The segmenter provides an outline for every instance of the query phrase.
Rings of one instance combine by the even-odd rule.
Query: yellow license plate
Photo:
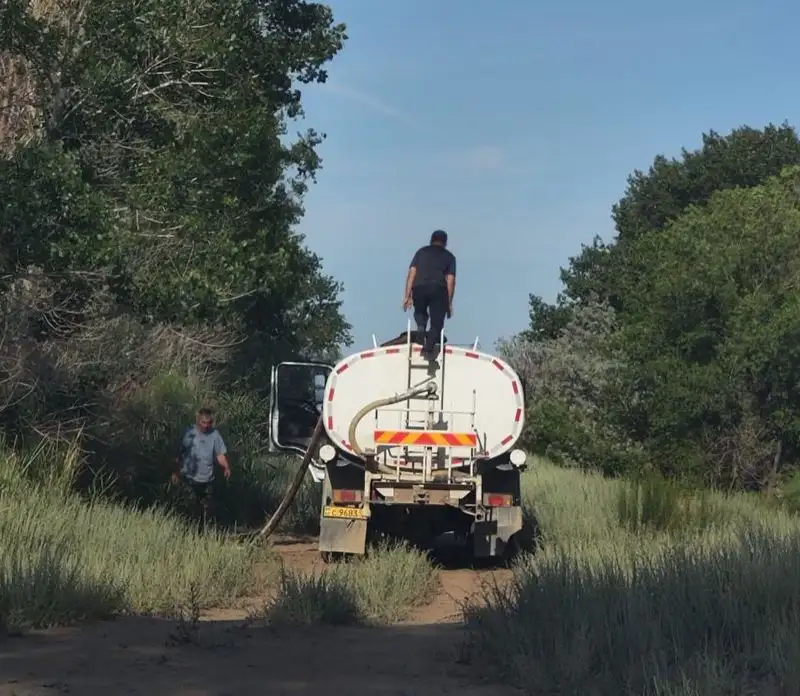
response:
[[[325,506],[323,510],[323,517],[354,519],[368,519],[368,513],[365,508],[355,507],[331,506]]]

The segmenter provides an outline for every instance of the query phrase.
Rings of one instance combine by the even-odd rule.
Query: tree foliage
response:
[[[4,54],[14,56],[34,86],[32,106],[39,115],[39,136],[31,145],[16,148],[0,169],[0,185],[9,204],[0,216],[3,273],[8,278],[34,264],[48,274],[69,271],[73,278],[102,277],[120,307],[146,320],[191,325],[220,319],[247,338],[248,365],[254,354],[323,351],[350,337],[340,312],[339,285],[322,271],[321,261],[292,229],[302,216],[302,197],[321,163],[315,149],[322,137],[311,129],[291,141],[286,138],[289,123],[302,115],[300,84],[326,80],[325,64],[341,49],[345,35],[325,5],[288,0],[247,0],[229,4],[177,1],[61,3],[52,14],[36,16],[15,3],[15,32],[6,24]]]
[[[329,355],[350,338],[340,301],[341,287],[295,229],[303,214],[303,198],[322,164],[316,149],[324,137],[312,129],[294,132],[303,116],[303,86],[327,80],[326,67],[342,48],[347,36],[327,5],[299,0],[239,0],[221,4],[206,0],[39,0],[7,0],[0,23],[0,366],[0,425],[15,434],[45,436],[82,431],[96,456],[107,439],[118,436],[129,395],[170,370],[213,377],[195,393],[231,392],[238,379],[255,388],[265,387],[271,362],[288,357]],[[125,456],[115,449],[114,457],[126,468]]]
[[[639,238],[630,249],[649,271],[625,287],[623,327],[617,339],[626,356],[625,381],[636,386],[637,404],[625,420],[629,430],[647,444],[654,457],[666,468],[677,462],[692,463],[707,477],[728,482],[738,480],[758,486],[766,484],[784,458],[795,458],[800,442],[800,295],[798,289],[800,261],[800,168],[791,168],[762,186],[716,192],[704,207],[694,206],[660,232]],[[746,459],[736,454],[743,448],[749,453]]]
[[[681,158],[668,158],[663,155],[657,155],[648,171],[635,170],[628,178],[625,195],[611,208],[617,234],[616,240],[604,243],[599,237],[569,260],[568,268],[562,269],[561,278],[564,288],[555,305],[548,305],[535,295],[530,296],[531,323],[534,331],[544,331],[551,339],[566,324],[571,306],[596,300],[607,302],[615,309],[620,309],[622,300],[616,281],[622,274],[629,276],[635,271],[638,259],[627,254],[628,245],[643,236],[659,231],[693,205],[703,206],[716,191],[756,186],[779,174],[785,166],[800,164],[800,140],[794,127],[784,123],[780,127],[770,123],[763,129],[742,126],[723,136],[713,130],[703,134],[701,147],[695,150],[682,149]]]
[[[532,451],[562,462],[574,462],[585,467],[597,467],[609,474],[634,469],[640,464],[642,452],[605,414],[620,391],[619,372],[621,365],[621,354],[611,343],[618,325],[614,311],[602,302],[576,306],[556,338],[534,337],[525,333],[499,343],[499,351],[516,369],[525,385],[527,403],[525,445]]]
[[[703,147],[674,161],[658,156],[648,173],[633,172],[625,196],[613,209],[619,239],[608,245],[596,239],[561,273],[565,288],[554,306],[531,296],[531,327],[518,340],[528,347],[511,358],[522,369],[529,369],[530,356],[536,356],[529,418],[534,445],[562,453],[568,459],[616,473],[651,465],[672,476],[719,485],[770,488],[797,465],[800,442],[800,404],[798,397],[800,309],[796,283],[800,266],[800,167],[800,147],[795,130],[786,125],[764,129],[740,128],[724,138],[713,132],[703,137]],[[608,307],[609,323],[586,324],[586,312]],[[576,341],[578,326],[587,326],[587,333]],[[554,368],[561,363],[575,366],[570,372]],[[613,366],[609,371],[592,369],[598,365]]]

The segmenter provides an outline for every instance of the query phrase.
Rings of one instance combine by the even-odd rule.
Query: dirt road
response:
[[[457,569],[441,571],[441,591],[431,604],[417,610],[408,622],[381,628],[345,628],[319,627],[276,631],[246,624],[246,609],[211,613],[204,617],[192,641],[175,641],[176,623],[165,620],[132,617],[80,627],[42,632],[21,638],[0,641],[0,696],[57,696],[64,694],[87,696],[131,695],[152,696],[304,696],[315,694],[378,696],[433,696],[440,693],[467,696],[503,696],[518,693],[490,684],[477,683],[475,672],[457,663],[461,631],[458,621],[458,603],[481,589],[482,583],[494,577],[502,579],[508,571],[480,571]],[[312,543],[297,543],[278,546],[287,566],[312,571],[320,562]]]

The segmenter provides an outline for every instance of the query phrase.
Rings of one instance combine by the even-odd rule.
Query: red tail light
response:
[[[483,504],[487,507],[510,507],[513,503],[513,497],[509,494],[503,494],[489,493],[483,495]]]
[[[361,490],[341,489],[334,489],[332,497],[334,503],[356,503],[361,502],[363,494]]]

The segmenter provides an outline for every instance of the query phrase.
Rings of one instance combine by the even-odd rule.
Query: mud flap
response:
[[[364,555],[366,548],[366,537],[368,520],[358,520],[321,517],[320,521],[319,552],[355,554]]]
[[[522,507],[491,508],[491,518],[474,523],[472,532],[473,540],[473,553],[476,558],[497,557],[505,555],[512,536],[522,529]]]

